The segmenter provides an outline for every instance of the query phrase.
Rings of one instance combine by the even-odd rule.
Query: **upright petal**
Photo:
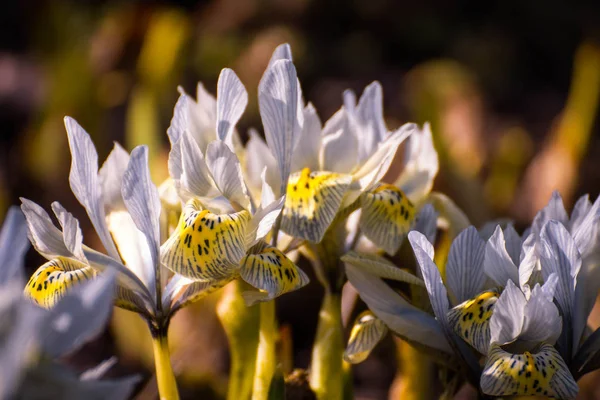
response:
[[[447,285],[451,292],[455,297],[457,301],[461,303],[471,298],[480,292],[483,288],[486,278],[484,270],[484,259],[485,243],[480,237],[476,229],[472,225],[470,227],[462,231],[452,243],[449,253],[446,265],[446,279]]]
[[[21,209],[26,218],[28,227],[28,236],[35,249],[46,258],[51,259],[60,256],[69,257],[73,256],[67,248],[64,243],[62,233],[53,223],[49,216],[44,209],[35,203],[25,198],[21,198]]]
[[[266,71],[259,84],[259,106],[267,143],[278,163],[281,181],[281,189],[277,194],[283,194],[291,169],[291,162],[293,151],[299,139],[303,123],[302,106],[299,101],[300,91],[295,67],[291,61],[282,59],[274,62]]]
[[[573,225],[571,232],[574,240],[581,255],[585,258],[595,250],[597,253],[600,240],[600,195],[596,200],[584,217],[579,219],[578,223]]]
[[[288,43],[284,43],[276,47],[276,48],[273,53],[269,63],[268,67],[271,67],[276,61],[281,60],[287,60],[292,61],[292,54],[291,47]]]
[[[125,209],[122,197],[121,188],[123,176],[129,162],[130,155],[115,141],[113,149],[103,164],[99,171],[99,178],[102,191],[105,210],[107,214],[112,211]]]
[[[534,234],[539,238],[542,232],[544,225],[550,220],[556,220],[566,226],[568,224],[569,220],[567,213],[564,206],[562,198],[558,192],[554,190],[548,204],[541,210],[537,214],[534,219],[531,227]]]
[[[385,336],[388,330],[384,322],[377,318],[372,312],[367,310],[360,314],[356,319],[349,338],[347,346],[344,353],[344,360],[350,363],[355,364],[359,363],[365,360],[373,349]]]
[[[253,216],[248,227],[246,243],[248,248],[256,244],[260,240],[264,238],[269,234],[276,222],[283,208],[285,199],[281,196],[279,199],[275,200],[265,207],[261,206]]]
[[[428,203],[423,206],[419,212],[416,218],[415,224],[413,229],[424,234],[430,243],[434,243],[436,238],[437,232],[437,222],[439,214],[435,209],[432,204]]]
[[[485,246],[485,257],[484,266],[486,274],[498,285],[502,286],[507,284],[507,281],[519,282],[518,268],[513,262],[509,254],[506,249],[506,245],[503,232],[500,226],[498,225],[493,235],[487,242]]]
[[[351,130],[344,128],[327,135],[323,136],[320,156],[322,166],[324,170],[339,173],[349,173],[354,170],[358,163],[358,153],[359,145],[358,140]]]
[[[179,224],[176,230],[161,248],[161,261],[167,268],[187,278],[198,281],[211,282],[229,277],[239,269],[239,263],[246,253],[245,243],[247,228],[250,218],[250,213],[245,210],[237,213],[217,215],[203,208],[199,201],[192,199],[186,205],[182,213]]]
[[[273,188],[279,188],[281,184],[277,163],[263,139],[256,130],[251,128],[248,132],[249,139],[246,145],[246,150],[245,169],[247,182],[253,190],[258,190],[262,186],[261,176],[266,167],[266,179],[269,185]]]
[[[592,204],[589,198],[589,194],[585,194],[578,199],[574,206],[572,211],[571,216],[568,227],[569,231],[573,233],[577,231],[578,228],[588,214],[592,207]]]
[[[214,141],[207,147],[206,158],[207,164],[216,185],[222,194],[229,200],[238,204],[245,209],[250,209],[250,199],[247,188],[244,181],[240,163],[237,157],[224,142],[218,141]]]
[[[0,234],[0,282],[6,283],[15,280],[22,283],[24,277],[24,257],[29,247],[29,243],[27,239],[27,224],[23,214],[17,206],[11,206],[8,211],[4,220]]]
[[[553,301],[553,297],[544,292],[540,286],[536,285],[533,289],[524,309],[524,318],[522,330],[518,340],[533,345],[544,342],[553,345],[557,340],[561,333],[562,327],[562,321],[557,308]]]
[[[359,162],[366,160],[376,149],[387,133],[383,115],[383,92],[380,82],[374,81],[365,88],[354,111],[351,115],[355,120],[361,133],[360,140],[361,144],[359,147]]]
[[[86,259],[82,248],[83,236],[77,219],[73,217],[73,215],[65,210],[59,202],[54,202],[51,206],[62,227],[63,240],[65,245],[71,254],[72,254],[79,260],[86,263]]]
[[[512,260],[514,265],[519,265],[520,261],[520,256],[522,248],[522,242],[521,238],[514,228],[511,222],[503,229],[503,233],[505,241],[505,247],[507,252]]]
[[[250,292],[250,294],[243,293],[248,305],[252,305],[257,301],[266,301],[271,300],[281,295],[298,289],[308,284],[309,280],[308,276],[300,269],[279,250],[271,246],[266,246],[259,250],[251,251],[244,257],[240,263],[241,267],[240,274],[243,280],[261,291],[261,293]]]
[[[90,137],[80,125],[73,119],[69,117],[65,117],[65,122],[72,159],[69,180],[71,188],[75,196],[84,207],[100,239],[109,255],[118,260],[119,256],[106,225],[104,206],[102,200],[102,195],[98,177],[98,155]]]
[[[394,255],[400,247],[405,236],[413,225],[416,211],[411,201],[406,197],[402,191],[393,185],[385,184],[378,184],[376,187],[363,193],[361,197],[361,210],[360,228],[366,237],[389,254]]]
[[[224,141],[233,151],[233,142],[232,138],[235,127],[242,115],[248,103],[248,95],[245,88],[233,70],[226,68],[221,71],[217,85],[217,124],[216,129],[218,139]]]
[[[292,156],[291,171],[297,171],[306,168],[313,170],[320,170],[319,157],[319,153],[321,146],[321,122],[313,105],[310,103],[303,109],[304,121],[302,129],[301,138],[295,148]]]
[[[438,155],[435,149],[432,137],[431,129],[429,123],[425,123],[422,129],[417,129],[410,137],[407,141],[404,151],[404,167],[401,174],[395,183],[395,185],[400,187],[412,200],[418,203],[430,192],[433,186],[433,182],[439,170],[439,164]]]
[[[193,196],[201,197],[206,196],[216,195],[217,193],[206,162],[197,144],[187,131],[182,134],[178,143],[181,154],[181,175],[178,177],[174,177],[176,185],[181,195],[188,199]]]
[[[525,296],[521,290],[509,279],[506,287],[496,302],[490,321],[491,338],[490,342],[502,345],[510,343],[518,338],[522,330],[524,320],[526,300]]]
[[[154,293],[156,272],[159,267],[160,229],[160,222],[161,204],[157,189],[151,179],[148,163],[148,154],[146,146],[139,146],[132,151],[130,160],[126,171],[123,178],[122,195],[126,206],[137,228],[145,235],[147,243],[151,253],[152,260],[152,264],[145,264],[146,269],[145,273],[146,281],[144,282],[149,289],[150,293]]]
[[[321,241],[325,232],[332,222],[340,207],[345,194],[349,187],[352,179],[350,175],[342,175],[325,172],[311,172],[307,167],[300,172],[293,174],[289,180],[284,210],[282,215],[281,226],[282,230],[290,235],[317,243]]]
[[[557,351],[550,344],[543,344],[536,353],[526,352],[522,354],[510,354],[497,345],[493,345],[488,356],[481,379],[481,388],[484,393],[493,396],[512,396],[533,395],[563,399],[573,399],[577,396],[578,390],[577,384],[571,375],[567,366]]]

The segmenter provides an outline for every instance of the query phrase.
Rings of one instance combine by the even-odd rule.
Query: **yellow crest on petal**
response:
[[[344,353],[344,359],[348,362],[355,364],[359,363],[365,360],[373,349],[385,335],[388,329],[384,322],[377,318],[371,311],[367,310],[360,314],[356,319],[350,335],[347,347]]]
[[[266,292],[266,296],[255,297],[255,300],[269,300],[288,292],[296,290],[306,285],[309,280],[305,273],[299,268],[277,248],[271,246],[267,246],[257,252],[248,254],[241,262],[240,276],[251,285],[260,290]]]
[[[361,200],[361,205],[362,209],[360,223],[361,230],[370,240],[390,254],[395,254],[398,250],[404,237],[410,229],[413,223],[415,215],[415,207],[404,193],[398,188],[392,185],[386,184],[380,184],[374,189],[363,193]]]
[[[292,236],[315,242],[319,242],[338,212],[344,196],[352,181],[352,176],[326,172],[311,172],[307,167],[300,172],[291,175],[288,182],[285,205],[282,215],[282,230]]]
[[[448,320],[455,333],[481,353],[486,354],[488,350],[491,335],[489,324],[495,304],[501,294],[495,290],[489,290],[481,293],[474,298],[466,301],[458,305],[448,312]]]
[[[484,393],[494,396],[532,395],[565,399],[574,399],[578,392],[578,387],[562,358],[553,346],[543,343],[538,351],[533,354],[527,351],[521,354],[512,354],[504,350],[495,343],[491,348],[481,378],[481,387]]]
[[[190,279],[201,281],[211,281],[224,279],[234,273],[245,253],[245,239],[246,229],[251,217],[250,213],[245,210],[230,214],[215,214],[202,207],[199,201],[192,199],[185,206],[176,230],[161,248],[161,262],[169,269]]]
[[[46,308],[51,308],[63,297],[68,289],[78,284],[93,278],[96,272],[88,265],[78,260],[64,257],[59,257],[42,265],[31,277],[24,290],[24,295],[40,306]]]

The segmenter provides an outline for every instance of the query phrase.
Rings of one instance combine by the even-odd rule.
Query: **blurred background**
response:
[[[0,19],[0,217],[23,195],[47,208],[57,199],[80,219],[88,245],[95,243],[88,219],[70,191],[68,181],[70,157],[62,120],[65,115],[73,116],[92,135],[102,161],[117,140],[129,150],[139,144],[150,144],[153,175],[158,184],[167,176],[168,143],[166,133],[180,85],[192,95],[199,80],[213,93],[222,67],[233,67],[250,94],[250,103],[238,127],[243,138],[249,126],[261,128],[256,97],[257,85],[275,46],[290,42],[306,100],[314,103],[323,122],[341,106],[341,92],[348,87],[358,92],[374,79],[383,84],[385,113],[390,130],[407,121],[431,122],[441,164],[435,188],[453,198],[477,226],[490,218],[511,217],[521,231],[557,188],[569,207],[584,192],[595,199],[600,189],[600,125],[597,120],[600,85],[600,2],[572,3],[556,0],[516,2],[354,0],[343,2],[328,0],[224,0],[165,2],[151,1],[23,1],[2,3]],[[214,312],[218,294],[178,314],[171,327],[174,367],[179,376],[182,398],[223,398],[226,392],[228,363],[227,342]],[[136,315],[116,310],[111,329],[68,361],[84,369],[116,353],[120,361],[112,376],[139,372],[145,378],[137,398],[156,399],[149,333]],[[283,352],[295,367],[307,367],[322,292],[317,283],[278,300],[278,316],[282,326]],[[363,399],[401,398],[389,386],[398,387],[395,341],[388,337],[367,361],[355,369],[355,397]],[[600,398],[600,389],[589,376],[582,384],[581,398]],[[43,260],[30,253],[27,266],[32,272]]]

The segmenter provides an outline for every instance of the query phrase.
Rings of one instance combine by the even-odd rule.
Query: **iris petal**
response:
[[[370,311],[365,311],[358,316],[352,329],[347,347],[344,353],[344,359],[348,362],[355,364],[365,360],[376,345],[378,344],[388,331],[387,326]]]

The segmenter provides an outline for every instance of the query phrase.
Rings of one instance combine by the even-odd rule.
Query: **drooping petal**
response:
[[[125,149],[115,142],[112,150],[103,164],[99,171],[99,179],[102,190],[102,196],[106,213],[108,214],[112,211],[116,210],[120,210],[125,208],[122,198],[121,188],[123,176],[129,162],[130,155]]]
[[[233,143],[232,138],[235,127],[246,107],[248,102],[248,95],[245,88],[233,70],[226,68],[222,70],[217,83],[217,108],[216,129],[218,139],[224,141],[233,151]]]
[[[218,141],[214,141],[207,147],[206,158],[207,164],[216,185],[220,191],[227,199],[238,204],[246,209],[250,209],[250,199],[247,188],[244,181],[240,163],[237,157],[224,142]]]
[[[358,292],[361,298],[368,306],[371,311],[389,327],[393,332],[402,337],[448,354],[452,354],[452,350],[446,338],[441,325],[429,314],[415,307],[395,292],[379,278],[364,271],[350,264],[346,264],[345,269],[350,282]]]
[[[290,60],[282,59],[274,62],[268,67],[259,84],[259,106],[267,143],[278,164],[281,181],[281,190],[276,194],[282,194],[291,171],[291,163],[293,151],[300,137],[303,121],[302,105],[300,100],[301,95],[295,67]]]
[[[21,209],[26,218],[28,227],[28,236],[35,249],[46,258],[50,259],[61,256],[66,257],[71,257],[72,255],[65,245],[63,239],[62,233],[54,224],[44,209],[35,203],[25,198],[21,198]]]
[[[484,264],[485,268],[485,272],[496,284],[501,286],[506,285],[507,281],[519,283],[519,275],[517,266],[513,262],[508,252],[507,251],[503,232],[500,226],[497,226],[495,232],[485,245],[485,260]]]
[[[526,301],[525,295],[510,279],[495,304],[493,313],[490,320],[491,339],[491,343],[497,343],[502,345],[510,343],[517,339],[522,331]]]
[[[400,187],[412,200],[418,203],[430,192],[433,186],[433,182],[439,170],[439,164],[438,155],[434,147],[431,130],[429,123],[425,123],[422,129],[418,129],[408,138],[404,152],[404,166],[401,174],[395,183],[395,185]]]
[[[75,196],[85,209],[101,241],[109,255],[117,260],[119,256],[106,225],[104,206],[102,202],[102,195],[98,175],[98,155],[91,139],[87,132],[73,119],[69,117],[65,117],[65,122],[72,159],[69,180],[72,191]]]
[[[27,239],[27,224],[23,214],[17,206],[11,206],[8,211],[4,220],[0,234],[0,282],[7,283],[13,281],[22,282],[24,279],[24,257],[29,247],[29,242]]]
[[[488,356],[481,379],[481,388],[484,393],[493,396],[510,396],[533,395],[563,399],[574,399],[578,392],[577,384],[571,375],[565,363],[558,352],[550,344],[543,344],[538,351],[534,353],[526,352],[522,354],[510,354],[497,345],[493,345]]]
[[[244,257],[240,263],[241,267],[240,274],[243,280],[263,292],[263,295],[259,297],[253,294],[249,296],[245,293],[243,294],[247,304],[250,305],[257,301],[266,301],[271,300],[281,295],[298,289],[308,284],[309,280],[308,276],[300,269],[279,250],[271,246],[267,246],[255,252],[252,251]]]
[[[113,301],[116,273],[112,271],[101,275],[91,281],[83,283],[67,293],[51,310],[49,325],[45,331],[42,346],[45,354],[51,357],[59,357],[74,351],[93,338],[100,334],[106,325],[113,307]]]
[[[553,296],[549,295],[537,284],[533,289],[524,309],[524,317],[523,326],[518,340],[527,343],[535,344],[544,342],[552,345],[556,342],[562,331],[562,321],[557,308],[553,301]],[[557,275],[552,275],[555,286],[557,282]]]
[[[217,215],[203,208],[199,202],[193,199],[188,202],[184,208],[177,229],[161,247],[161,262],[169,269],[190,279],[200,281],[208,281],[221,280],[230,276],[238,269],[239,263],[245,254],[245,241],[247,229],[251,214],[245,210],[237,213]]]
[[[170,306],[169,309],[172,316],[176,311],[202,299],[218,290],[235,278],[231,276],[222,280],[218,280],[213,282],[194,282],[186,284],[179,289],[181,293],[172,304],[169,302]],[[174,299],[178,294],[178,292],[174,292]]]
[[[490,322],[496,301],[501,294],[495,290],[488,290],[479,294],[472,299],[466,301],[456,306],[448,312],[448,321],[454,332],[478,351],[483,354],[487,354],[489,348],[491,335],[490,328]]]
[[[63,257],[59,257],[42,265],[32,276],[26,286],[24,292],[25,296],[29,298],[35,303],[44,308],[51,308],[64,296],[68,289],[75,285],[91,279],[95,276],[95,271],[88,265],[74,259]]]
[[[348,175],[342,175],[324,172],[312,172],[307,168],[291,176],[288,184],[284,210],[282,215],[281,224],[282,230],[290,235],[308,240],[317,243],[321,240],[325,232],[333,220],[342,202],[345,193],[348,189],[352,178]]]
[[[385,184],[378,184],[376,187],[363,193],[361,197],[361,211],[360,228],[366,237],[389,254],[394,255],[400,247],[405,236],[411,228],[413,224],[416,210],[411,201],[406,197],[402,191],[393,185]]]
[[[86,261],[82,248],[83,236],[77,219],[57,202],[53,202],[51,206],[62,228],[63,240],[65,245],[69,251],[71,253],[79,260],[85,263]]]
[[[344,353],[344,360],[350,363],[355,364],[359,363],[365,360],[373,349],[385,336],[388,330],[384,322],[377,318],[372,312],[367,310],[360,314],[356,319],[353,326],[347,346]]]
[[[391,279],[415,285],[424,287],[425,285],[424,281],[411,273],[399,268],[386,259],[377,255],[366,253],[359,253],[354,251],[350,251],[342,257],[342,261],[349,263],[362,270],[378,277],[387,279]]]
[[[292,156],[291,171],[297,171],[306,168],[313,170],[321,170],[319,162],[319,153],[321,146],[321,122],[313,105],[310,103],[303,109],[304,121],[302,129],[301,138],[295,148]]]
[[[148,163],[148,154],[147,147],[143,146],[139,146],[132,151],[128,167],[123,176],[122,191],[123,199],[131,217],[138,230],[142,232],[146,239],[152,260],[151,264],[144,264],[145,270],[144,276],[149,280],[144,282],[149,289],[151,293],[155,293],[155,283],[156,270],[159,265],[160,239],[160,224],[161,204],[157,189],[151,179]]]
[[[457,302],[463,302],[471,298],[481,291],[485,282],[486,278],[484,270],[484,259],[485,243],[480,237],[476,229],[472,225],[461,232],[452,243],[448,256],[446,267],[446,279],[447,285],[451,292],[455,297]]]

